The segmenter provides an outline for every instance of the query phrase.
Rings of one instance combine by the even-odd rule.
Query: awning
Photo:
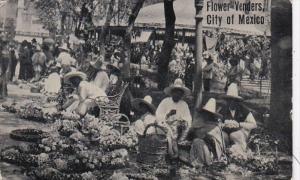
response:
[[[149,39],[153,31],[142,31],[140,35],[141,36],[136,36],[131,39],[131,43],[144,43],[148,42]]]
[[[244,14],[244,12],[232,9],[229,11],[207,11],[207,2],[211,0],[204,0],[203,14],[203,29],[214,29],[218,28],[220,31],[251,35],[265,35],[270,36],[270,22],[269,24],[270,16],[270,11],[260,12],[256,11],[254,12],[250,12],[249,15],[264,16],[265,18],[265,24],[238,24],[238,18],[240,14]],[[195,28],[195,11],[194,0],[174,0],[174,9],[176,17],[176,21],[175,24],[176,28]],[[136,20],[136,25],[139,26],[139,25],[144,26],[146,25],[154,27],[165,27],[164,6],[163,2],[157,4],[151,5],[141,9],[141,10]],[[235,16],[235,24],[227,24],[227,19],[225,18],[233,15]],[[212,19],[208,19],[208,17],[213,17],[214,21],[217,14],[217,18],[222,17],[221,24],[217,21],[211,22]],[[264,0],[253,0],[250,2],[257,3],[264,3]],[[230,2],[230,0],[221,0],[217,2],[226,2]],[[240,3],[246,2],[246,0],[239,0]]]

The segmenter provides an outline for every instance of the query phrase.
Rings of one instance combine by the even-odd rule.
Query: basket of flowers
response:
[[[225,120],[223,128],[223,132],[224,131],[230,134],[230,133],[240,130],[240,125],[237,121],[233,120]]]

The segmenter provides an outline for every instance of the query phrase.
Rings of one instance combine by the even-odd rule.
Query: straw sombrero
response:
[[[57,47],[62,50],[69,51],[69,48],[68,48],[66,43],[65,43],[63,44],[61,45],[63,46]]]
[[[106,68],[104,64],[104,57],[103,56],[99,56],[95,61],[91,61],[90,64],[92,67],[98,70],[105,70]]]
[[[172,90],[177,89],[179,89],[183,91],[184,92],[184,96],[190,95],[191,94],[191,90],[189,88],[185,87],[184,83],[183,83],[182,79],[178,78],[174,81],[173,85],[170,86],[164,89],[164,93],[168,95],[170,95]]]
[[[241,101],[244,99],[240,96],[239,97],[238,91],[238,87],[236,83],[231,83],[228,87],[227,93],[226,94],[222,96],[222,98],[227,99],[232,99],[236,100]]]
[[[73,71],[75,72],[70,72],[65,75],[64,78],[63,77],[65,83],[71,83],[70,80],[70,78],[75,77],[80,77],[82,81],[87,79],[87,75],[85,73],[78,71]]]
[[[202,111],[208,112],[218,117],[222,118],[223,116],[220,114],[216,112],[216,100],[214,98],[210,98],[207,103],[206,103],[202,109],[200,109],[200,112],[204,112]]]
[[[141,98],[134,99],[132,103],[135,109],[140,109],[141,104],[142,105],[146,105],[147,106],[149,111],[153,114],[155,114],[156,110],[155,106],[152,103],[152,97],[148,95],[143,98],[145,99],[139,99]]]

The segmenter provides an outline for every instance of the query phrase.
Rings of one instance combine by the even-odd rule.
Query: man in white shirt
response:
[[[192,122],[192,117],[188,105],[182,98],[190,94],[192,92],[186,87],[185,87],[181,79],[176,79],[173,85],[169,87],[165,88],[164,93],[170,96],[164,99],[159,105],[156,111],[157,120],[163,124],[167,124],[170,129],[171,133],[171,138],[173,146],[171,151],[171,155],[175,157],[178,156],[177,144],[177,140],[182,141],[184,140],[190,127]],[[182,133],[178,132],[178,128],[182,128]]]

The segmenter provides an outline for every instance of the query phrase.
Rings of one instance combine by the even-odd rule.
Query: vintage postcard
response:
[[[133,180],[246,179],[291,179],[293,159],[292,116],[292,6],[291,0],[0,0],[0,180]]]

